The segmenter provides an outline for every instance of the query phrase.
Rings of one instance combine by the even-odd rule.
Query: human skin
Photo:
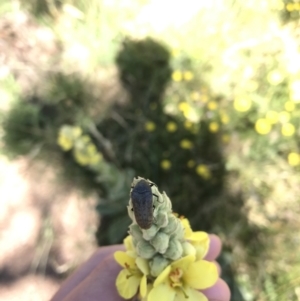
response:
[[[122,267],[119,266],[114,259],[113,253],[118,250],[124,250],[123,245],[112,245],[114,246],[101,247],[73,274],[64,282],[56,294],[52,298],[50,301],[97,301],[101,300],[114,301],[121,301],[125,300],[119,296],[115,285],[116,278]],[[201,291],[207,296],[210,301],[230,301],[230,291],[226,283],[220,278],[219,278],[215,285],[208,289]],[[211,261],[215,261],[221,251],[221,242],[218,236],[211,234],[210,236],[210,244],[208,252],[205,259]],[[220,274],[221,270],[218,264],[216,262]]]

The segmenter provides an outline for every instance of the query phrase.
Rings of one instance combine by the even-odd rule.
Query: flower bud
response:
[[[169,239],[170,237],[166,234],[162,232],[158,232],[156,236],[151,240],[150,241],[150,242],[155,249],[158,253],[162,253],[163,255],[167,249],[169,245]]]
[[[150,268],[150,274],[154,277],[156,277],[169,265],[170,261],[165,258],[164,257],[160,255],[156,255],[150,262],[149,264]]]

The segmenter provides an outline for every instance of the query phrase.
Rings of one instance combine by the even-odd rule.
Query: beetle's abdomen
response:
[[[149,189],[143,191],[142,193],[138,191],[134,187],[131,193],[131,200],[135,219],[138,225],[143,229],[148,229],[151,227],[153,220],[153,209],[152,192],[150,187],[147,183]]]

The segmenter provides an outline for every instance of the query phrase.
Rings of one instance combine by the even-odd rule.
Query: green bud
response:
[[[161,228],[163,228],[167,226],[168,222],[168,216],[166,212],[161,211],[161,212],[158,213],[155,219],[156,225],[157,225]]]
[[[171,235],[171,234],[175,233],[178,227],[178,223],[180,223],[176,217],[172,214],[169,214],[168,217],[168,223],[166,227],[164,227],[163,231],[167,234]]]
[[[147,259],[151,259],[156,253],[155,249],[154,248],[150,243],[143,240],[137,243],[136,248],[137,254],[142,258]]]
[[[137,224],[131,224],[129,227],[129,232],[132,236],[134,239],[134,240],[138,241],[143,240],[143,234],[140,228]]]
[[[196,250],[194,246],[190,243],[186,241],[187,242],[183,242],[182,244],[183,250],[183,256],[192,255],[196,255]]]
[[[159,229],[156,225],[152,224],[152,226],[148,229],[143,229],[142,232],[143,238],[148,241],[154,238],[157,233],[159,230]]]
[[[155,237],[151,240],[150,241],[150,242],[155,249],[158,253],[162,253],[163,254],[167,250],[169,243],[169,235],[166,234],[162,232],[158,232]]]
[[[183,248],[181,244],[178,240],[173,239],[171,240],[170,240],[168,249],[167,250],[164,254],[164,257],[172,260],[176,260],[180,258],[182,256],[183,252]]]
[[[150,270],[150,274],[154,277],[156,277],[169,265],[170,261],[160,255],[156,255],[149,263]]]

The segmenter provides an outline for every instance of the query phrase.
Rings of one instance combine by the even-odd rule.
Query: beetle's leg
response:
[[[158,187],[155,183],[151,182],[149,184],[150,187],[154,186]]]
[[[159,202],[159,196],[155,194],[152,195],[157,197],[157,201],[160,203],[162,202]]]

